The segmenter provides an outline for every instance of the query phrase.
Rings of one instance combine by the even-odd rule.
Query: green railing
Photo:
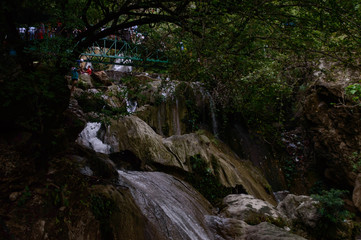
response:
[[[87,51],[81,54],[85,62],[100,63],[107,64],[130,65],[140,65],[150,63],[168,63],[168,59],[162,50],[157,50],[152,52],[147,49],[144,45],[131,43],[121,40],[103,38],[93,43],[92,46],[88,47]]]

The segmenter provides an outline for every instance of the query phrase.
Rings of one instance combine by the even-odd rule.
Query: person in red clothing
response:
[[[89,65],[86,71],[87,74],[90,75],[92,74],[92,70],[90,66]]]

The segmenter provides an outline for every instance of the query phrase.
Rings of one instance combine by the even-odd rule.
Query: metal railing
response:
[[[160,50],[156,50],[153,52],[149,51],[144,45],[135,43],[130,43],[122,40],[103,38],[93,43],[92,46],[88,47],[87,51],[80,54],[80,55],[85,57],[84,61],[88,62],[97,63],[109,64],[128,65],[140,65],[148,63],[168,63],[168,59],[164,52]]]

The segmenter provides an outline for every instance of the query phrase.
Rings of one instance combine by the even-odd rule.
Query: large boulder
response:
[[[93,88],[93,85],[91,76],[87,74],[82,74],[79,76],[78,87],[85,89]]]
[[[91,77],[92,77],[95,82],[99,84],[103,84],[101,85],[107,86],[112,85],[112,83],[109,78],[105,71],[96,71],[98,72],[94,72]]]
[[[291,233],[270,223],[266,222],[263,222],[259,224],[248,228],[247,228],[245,240],[250,240],[254,239],[261,240],[306,240],[306,239],[300,236]]]
[[[149,87],[141,93],[147,98],[146,105],[145,105],[138,109],[136,114],[149,125],[159,134],[166,137],[174,135],[179,135],[192,132],[200,128],[213,132],[213,134],[217,134],[217,123],[213,100],[210,94],[199,84],[174,81],[154,80],[149,79],[147,83]]]
[[[136,240],[155,239],[164,240],[166,239],[163,234],[159,232],[159,227],[144,215],[133,197],[129,189],[123,187],[121,188],[116,188],[112,185],[95,185],[92,190],[93,198],[100,202],[107,202],[108,204],[103,206],[101,205],[92,207],[98,207],[103,212],[99,212],[100,216],[95,216],[102,222],[99,228],[103,239],[109,238],[116,239],[138,239]]]
[[[152,163],[160,164],[164,166],[179,168],[187,172],[191,172],[190,162],[190,158],[199,155],[202,160],[205,161],[209,168],[224,186],[229,187],[234,187],[240,185],[250,194],[275,204],[273,197],[266,191],[269,191],[269,186],[267,182],[258,171],[247,161],[240,159],[219,140],[215,139],[204,131],[196,133],[172,136],[168,138],[164,138],[156,133],[150,126],[136,116],[127,116],[119,119],[111,121],[111,125],[107,129],[104,138],[104,143],[110,145],[113,152],[119,152],[127,150],[135,154],[136,157],[142,161],[142,165],[152,165]]]
[[[125,94],[123,89],[117,85],[112,85],[108,87],[103,96],[103,98],[107,103],[110,107],[117,108],[119,108],[126,107]]]
[[[305,240],[305,238],[296,235],[289,232],[284,229],[278,227],[267,222],[263,222],[257,225],[249,225],[241,220],[230,218],[224,218],[216,216],[207,216],[207,222],[209,226],[212,231],[215,240],[253,240],[251,239],[258,240]]]
[[[317,210],[317,201],[313,200],[311,197],[302,195],[298,196],[292,194],[288,194],[285,199],[278,204],[277,208],[279,212],[280,212],[288,218],[291,224],[296,225],[302,225],[311,228],[315,228],[320,218],[320,215]]]
[[[232,194],[227,196],[223,200],[223,207],[221,210],[220,214],[225,217],[229,218],[233,218],[245,221],[245,222],[255,224],[266,220],[270,222],[276,222],[280,224],[284,222],[285,216],[278,211],[274,206],[267,202],[256,198],[250,195],[242,194]]]
[[[358,175],[355,182],[355,187],[353,191],[352,199],[354,206],[358,208],[359,211],[361,211],[361,174],[358,174]]]
[[[307,133],[310,137],[316,156],[318,166],[323,166],[323,171],[326,178],[338,185],[347,188],[352,188],[355,182],[356,174],[352,171],[354,162],[350,160],[354,153],[358,152],[361,146],[361,108],[356,106],[353,102],[348,100],[345,96],[345,82],[340,81],[332,82],[319,81],[313,85],[307,93],[303,103],[302,110],[305,125],[307,126]]]

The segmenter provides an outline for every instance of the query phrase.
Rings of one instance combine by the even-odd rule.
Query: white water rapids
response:
[[[98,133],[101,127],[101,123],[93,122],[89,122],[83,130],[79,135],[76,141],[78,143],[86,147],[94,150],[94,151],[108,154],[112,151],[109,150],[112,148],[108,145],[103,143],[98,137]]]
[[[115,65],[114,64],[112,70],[120,72],[132,72],[132,66],[129,66],[125,64],[130,64],[132,61],[129,59],[117,59],[116,58],[115,63],[119,63]],[[118,56],[124,57],[123,53]],[[126,65],[121,65],[122,63]]]
[[[202,196],[186,183],[181,181],[170,175],[159,172],[142,172],[130,171],[128,172],[119,170],[119,184],[129,188],[137,204],[142,212],[154,225],[159,227],[161,233],[168,239],[201,240],[208,240],[213,239],[206,225],[206,221],[205,217],[210,214],[210,205]]]

